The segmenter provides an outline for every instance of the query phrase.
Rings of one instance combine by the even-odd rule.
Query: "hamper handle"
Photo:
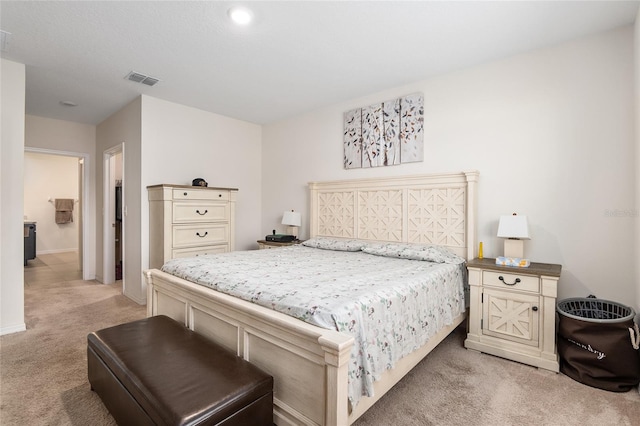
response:
[[[631,343],[634,349],[637,350],[640,348],[640,331],[637,323],[634,323],[634,328],[630,327],[629,328]],[[635,335],[634,333],[635,330]]]

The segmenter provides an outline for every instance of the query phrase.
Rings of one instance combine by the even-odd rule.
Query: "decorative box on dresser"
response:
[[[561,265],[540,263],[532,263],[527,268],[495,265],[495,259],[486,258],[467,261],[470,290],[470,310],[468,335],[465,341],[465,347],[556,372],[559,372],[559,360],[556,347],[555,317],[558,281],[561,273]]]
[[[231,188],[198,187],[181,185],[161,184],[148,186],[149,212],[149,268],[160,268],[168,259],[234,251],[236,189]]]

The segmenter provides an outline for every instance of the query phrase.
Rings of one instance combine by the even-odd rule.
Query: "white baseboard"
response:
[[[0,335],[4,335],[9,334],[26,331],[26,324],[24,323],[22,324],[0,328]]]
[[[38,255],[53,254],[61,253],[74,252],[78,252],[78,248],[68,248],[64,249],[57,249],[49,250],[37,251],[36,254],[36,258]]]
[[[126,293],[126,291],[122,294],[124,294],[124,296],[132,300],[140,305],[146,305],[147,301],[146,302],[146,297],[139,299],[131,295]]]

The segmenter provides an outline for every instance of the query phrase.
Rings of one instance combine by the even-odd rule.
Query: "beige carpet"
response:
[[[374,425],[574,425],[640,425],[640,395],[636,389],[626,393],[614,393],[586,386],[563,375],[464,349],[465,330],[458,328],[369,411],[356,422],[357,426]]]
[[[25,288],[25,312],[27,331],[0,337],[0,425],[116,425],[96,394],[91,391],[87,380],[86,351],[86,337],[89,332],[128,321],[143,318],[146,312],[145,308],[123,296],[121,285],[101,285],[93,281],[63,281],[50,283],[45,280],[36,281],[32,278],[51,276],[51,272],[37,271],[34,275],[28,270],[29,280]]]
[[[564,376],[472,351],[463,349],[464,330],[458,329],[357,422],[358,426],[377,425],[640,425],[640,395],[637,390],[620,394],[587,387]],[[86,377],[86,335],[94,330],[144,317],[145,309],[124,297],[119,286],[108,286],[86,281],[65,281],[54,283],[30,281],[25,288],[27,331],[0,337],[0,425],[114,425],[113,420],[95,394],[91,392]]]

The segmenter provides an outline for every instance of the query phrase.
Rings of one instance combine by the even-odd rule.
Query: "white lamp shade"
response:
[[[523,239],[530,239],[530,236],[527,218],[526,216],[512,215],[507,215],[499,217],[500,218],[497,236],[502,238]]]
[[[283,225],[294,226],[298,227],[301,226],[301,214],[297,212],[293,211],[285,211],[283,214],[282,223]]]

